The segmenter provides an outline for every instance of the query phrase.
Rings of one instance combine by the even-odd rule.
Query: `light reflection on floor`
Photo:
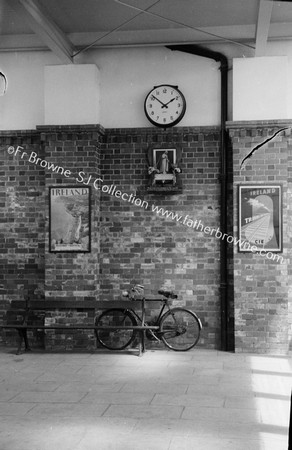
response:
[[[256,408],[259,414],[262,428],[268,430],[260,433],[263,449],[275,450],[275,442],[270,442],[272,433],[274,438],[286,436],[289,425],[290,409],[290,400],[292,385],[292,380],[291,361],[287,358],[268,356],[250,356],[249,360],[252,372],[252,387],[255,397],[255,402]],[[281,449],[280,445],[282,445],[282,439],[279,443],[279,449]],[[285,446],[282,450],[286,450]]]

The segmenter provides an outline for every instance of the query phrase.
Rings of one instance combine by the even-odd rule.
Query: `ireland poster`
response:
[[[245,252],[252,251],[251,248],[257,247],[258,250],[276,252],[282,251],[282,216],[281,193],[281,186],[277,185],[243,185],[239,187],[239,236],[240,242],[239,251]]]
[[[52,187],[49,188],[49,203],[50,207],[49,214],[49,250],[52,252],[90,252],[90,187],[64,186]]]

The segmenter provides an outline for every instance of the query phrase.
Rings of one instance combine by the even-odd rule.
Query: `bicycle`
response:
[[[132,295],[127,291],[124,291],[123,296],[133,301],[138,300],[135,294],[142,295],[142,301],[159,301],[163,303],[156,319],[153,323],[144,322],[143,313],[141,318],[133,308],[122,308],[120,307],[107,309],[95,319],[95,330],[97,341],[104,347],[110,350],[122,350],[131,345],[135,339],[138,332],[136,328],[139,324],[143,325],[137,328],[145,330],[146,337],[151,340],[162,342],[170,349],[176,351],[187,351],[194,347],[199,341],[202,324],[198,316],[192,311],[182,307],[170,307],[169,301],[178,297],[171,290],[161,289],[157,292],[164,298],[156,300],[144,298],[144,287],[140,285],[136,285],[131,289]],[[114,327],[112,330],[107,327]],[[120,329],[116,327],[124,327]]]

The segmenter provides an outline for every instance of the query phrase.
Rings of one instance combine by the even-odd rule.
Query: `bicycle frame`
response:
[[[171,309],[168,303],[168,299],[159,299],[159,301],[163,303],[159,312],[159,314],[156,320],[155,321],[154,325],[158,325],[161,318],[166,308],[167,309],[170,311],[171,311]],[[127,308],[126,310],[134,314],[134,315],[138,320],[138,321],[142,323],[142,319],[138,314],[133,308]],[[134,301],[137,299],[133,298],[131,299]],[[147,299],[145,297],[143,300],[147,301]],[[148,301],[154,301],[150,299],[149,299]]]

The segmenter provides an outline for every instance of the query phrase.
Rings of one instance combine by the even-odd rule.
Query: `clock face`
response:
[[[184,116],[186,108],[186,102],[183,95],[176,86],[166,85],[159,85],[161,86],[154,87],[148,94],[145,99],[144,108],[146,116],[151,123],[157,126],[165,128],[176,125]]]

